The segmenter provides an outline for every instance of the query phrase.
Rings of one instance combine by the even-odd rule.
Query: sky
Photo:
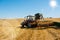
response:
[[[22,18],[28,15],[33,15],[37,13],[42,13],[44,17],[60,17],[60,0],[0,0],[0,18]]]

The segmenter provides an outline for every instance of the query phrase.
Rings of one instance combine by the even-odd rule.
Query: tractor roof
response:
[[[33,17],[35,16],[29,15],[26,17]]]

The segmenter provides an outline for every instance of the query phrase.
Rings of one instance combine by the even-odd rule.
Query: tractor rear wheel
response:
[[[31,24],[29,22],[27,25],[28,28],[31,28]]]

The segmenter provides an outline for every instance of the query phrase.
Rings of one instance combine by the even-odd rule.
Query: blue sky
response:
[[[45,16],[43,17],[60,17],[60,0],[56,0],[57,4],[56,6],[58,7],[52,8],[49,4],[51,0],[0,0],[0,18],[19,18],[24,17],[28,15],[34,15],[36,13],[41,13]]]

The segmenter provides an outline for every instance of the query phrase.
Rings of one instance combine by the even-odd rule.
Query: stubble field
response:
[[[39,28],[41,29],[33,28],[20,28],[20,23],[25,19],[0,19],[0,40],[60,40],[60,29],[49,28],[43,29]],[[45,19],[48,20],[52,20],[53,21],[60,22],[60,18],[54,18],[52,19]]]

